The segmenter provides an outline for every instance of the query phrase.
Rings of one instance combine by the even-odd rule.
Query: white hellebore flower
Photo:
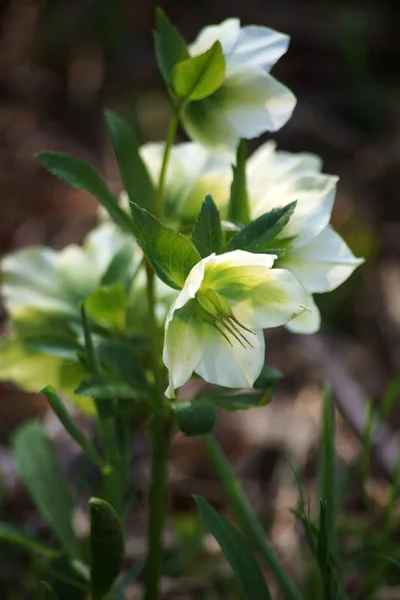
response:
[[[197,263],[190,272],[183,287],[168,313],[166,322],[163,360],[169,371],[169,385],[166,391],[167,397],[174,397],[174,390],[188,381],[194,371],[208,382],[234,388],[251,387],[261,371],[264,361],[264,342],[263,329],[282,325],[303,312],[305,308],[304,290],[291,273],[284,270],[271,268],[276,257],[272,255],[256,254],[237,250],[217,256],[213,254]]]
[[[297,102],[293,93],[268,73],[272,67],[287,50],[289,42],[288,36],[268,28],[260,26],[247,26],[241,28],[239,19],[230,18],[217,25],[205,27],[188,49],[193,58],[207,51],[218,40],[221,44],[226,64],[226,77],[223,85],[207,98],[189,103],[183,114],[183,124],[189,136],[214,151],[223,154],[234,162],[236,148],[240,138],[250,139],[258,136],[267,131],[277,131],[288,121]]]
[[[247,161],[247,182],[251,216],[254,219],[271,210],[297,200],[297,206],[287,226],[281,232],[277,238],[289,240],[285,254],[276,261],[275,265],[291,271],[306,290],[308,310],[287,324],[287,328],[296,333],[314,333],[320,328],[320,313],[312,298],[312,294],[332,291],[343,283],[364,260],[355,257],[345,242],[329,225],[335,196],[338,177],[320,172],[322,165],[319,157],[308,153],[295,154],[276,150],[275,144],[270,141],[260,146]],[[169,215],[179,215],[182,221],[195,222],[206,193],[210,193],[220,210],[222,218],[226,218],[232,178],[232,169],[229,160],[218,159],[198,143],[182,143],[172,149],[165,190]],[[163,144],[147,144],[141,148],[142,157],[155,180],[159,175],[163,148]]]

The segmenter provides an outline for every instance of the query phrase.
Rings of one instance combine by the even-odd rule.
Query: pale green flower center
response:
[[[195,312],[197,317],[202,321],[214,327],[225,339],[232,347],[233,345],[230,336],[236,339],[244,348],[253,346],[244,334],[243,330],[255,336],[254,332],[243,325],[235,316],[227,299],[209,287],[207,290],[200,289],[195,298],[196,302]]]

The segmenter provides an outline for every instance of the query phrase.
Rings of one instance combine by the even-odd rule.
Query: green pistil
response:
[[[246,345],[252,348],[254,347],[241,330],[244,330],[254,335],[256,334],[250,329],[244,326],[234,315],[228,301],[222,296],[213,290],[209,289],[196,294],[196,314],[199,319],[213,326],[225,339],[232,346],[232,342],[228,335],[232,336],[240,343],[243,348],[246,348]]]

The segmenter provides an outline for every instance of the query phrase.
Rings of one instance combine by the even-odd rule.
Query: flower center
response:
[[[243,348],[250,347],[254,347],[244,334],[242,330],[254,335],[256,333],[246,327],[235,317],[228,301],[218,293],[211,289],[199,291],[196,295],[196,314],[199,319],[212,326],[219,332],[232,347],[233,345],[230,336],[234,338],[241,344]]]

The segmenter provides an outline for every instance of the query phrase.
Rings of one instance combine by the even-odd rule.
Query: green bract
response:
[[[166,393],[168,397],[174,396],[174,390],[184,384],[191,377],[193,370],[207,381],[227,387],[247,388],[251,387],[261,371],[264,361],[264,344],[263,329],[284,324],[306,310],[304,291],[292,274],[284,270],[271,268],[276,257],[272,255],[254,254],[240,250],[218,255],[212,254],[195,265],[188,276],[183,288],[171,307],[166,320],[163,360],[169,371],[169,385]]]

